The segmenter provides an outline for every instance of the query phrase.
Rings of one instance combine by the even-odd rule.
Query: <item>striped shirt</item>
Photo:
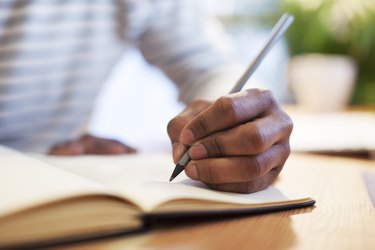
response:
[[[0,0],[0,143],[20,150],[36,152],[45,152],[53,145],[79,137],[84,132],[99,90],[113,66],[124,52],[131,47],[139,48],[146,60],[162,69],[166,74],[180,89],[180,99],[185,102],[197,98],[212,98],[231,88],[227,83],[233,83],[233,75],[237,76],[237,67],[232,65],[225,48],[218,42],[222,37],[213,39],[209,33],[217,29],[216,25],[204,12],[198,1],[185,0]]]

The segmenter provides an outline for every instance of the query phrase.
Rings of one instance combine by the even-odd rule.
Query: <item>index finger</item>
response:
[[[271,110],[278,106],[270,91],[266,90],[251,89],[219,98],[217,101],[206,110],[197,116],[182,129],[180,139],[181,142],[186,145],[191,145],[196,141],[216,132],[231,128],[263,116]]]

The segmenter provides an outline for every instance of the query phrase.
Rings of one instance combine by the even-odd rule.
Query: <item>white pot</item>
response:
[[[289,66],[289,79],[291,90],[293,91],[297,104],[305,110],[319,112],[328,112],[339,111],[345,109],[350,101],[355,84],[357,72],[356,64],[353,59],[347,56],[341,55],[315,54],[305,54],[303,55],[295,56],[291,58]]]

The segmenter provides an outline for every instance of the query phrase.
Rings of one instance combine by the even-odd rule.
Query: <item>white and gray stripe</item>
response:
[[[200,10],[199,1],[184,0],[8,0],[0,0],[0,143],[22,150],[44,152],[54,144],[77,137],[83,132],[90,115],[97,94],[102,83],[127,46],[137,46],[148,61],[160,67],[177,85],[181,90],[181,100],[187,101],[201,95],[211,86],[223,83],[214,77],[218,71],[226,73],[229,68],[227,58],[217,44],[206,36],[206,21]],[[195,90],[201,84],[201,92]]]

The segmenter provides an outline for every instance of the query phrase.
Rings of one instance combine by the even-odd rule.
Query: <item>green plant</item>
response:
[[[289,50],[291,55],[306,53],[317,53],[340,54],[350,55],[357,61],[359,70],[358,83],[352,99],[353,103],[375,103],[375,75],[374,71],[375,65],[375,0],[282,0],[281,7],[282,11],[286,11],[295,16],[295,21],[287,35]]]

